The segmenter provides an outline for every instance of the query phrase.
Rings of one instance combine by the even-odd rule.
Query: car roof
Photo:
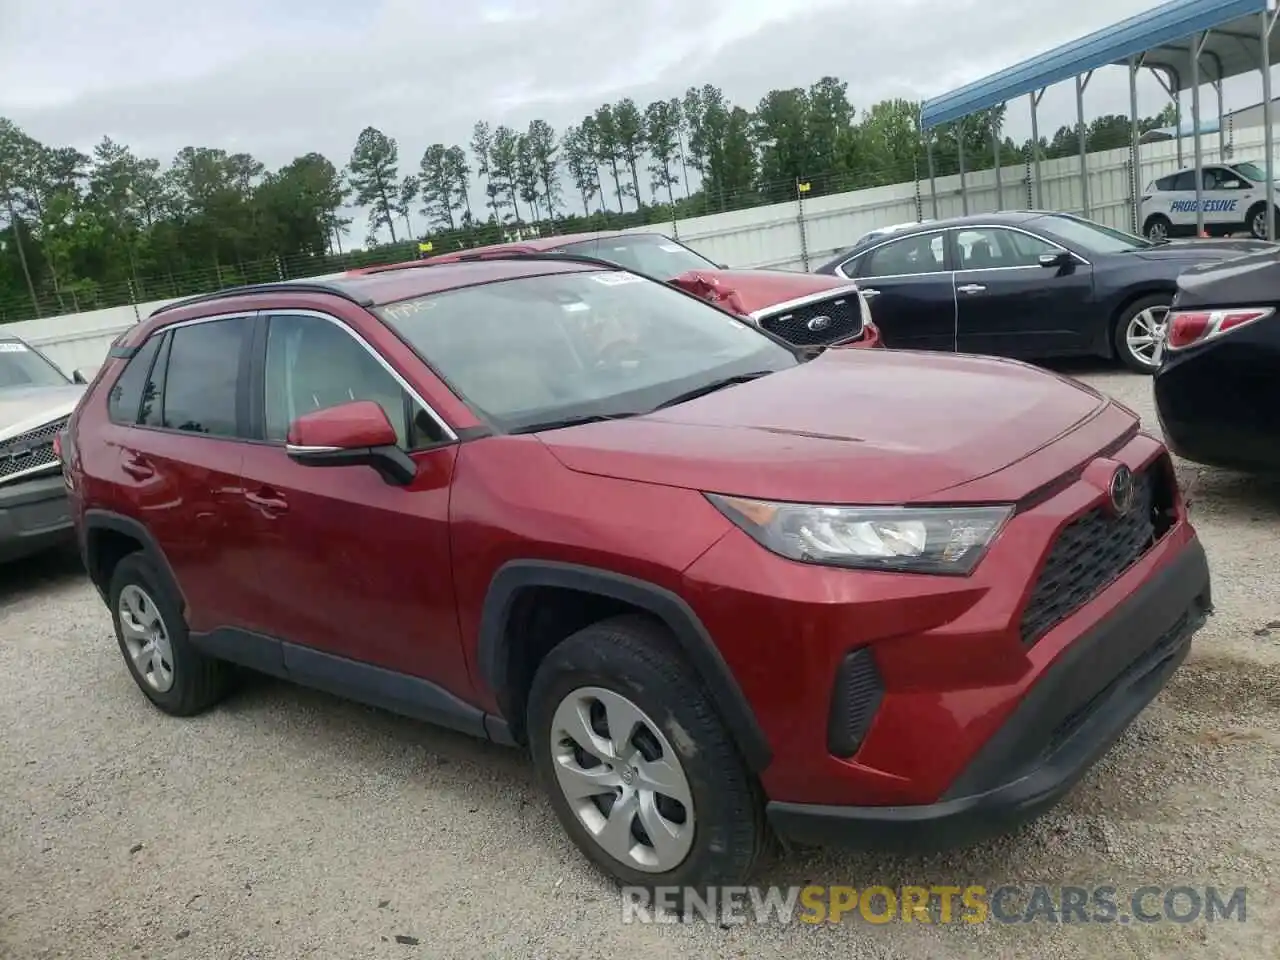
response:
[[[558,255],[544,257],[530,256],[455,262],[416,261],[312,280],[306,278],[237,287],[185,299],[163,306],[152,312],[152,317],[198,305],[216,308],[241,297],[269,294],[313,293],[339,296],[365,307],[375,307],[459,288],[537,276],[614,269],[620,269],[615,265],[594,261],[589,258],[568,258]]]
[[[633,236],[638,234],[623,231],[613,230],[529,238],[450,251],[427,258],[423,262],[449,263],[460,257],[485,254],[493,252],[514,251],[547,252],[571,244]],[[651,234],[660,237],[666,237],[660,234]]]

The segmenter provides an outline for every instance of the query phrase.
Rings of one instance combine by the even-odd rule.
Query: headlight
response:
[[[798,561],[862,569],[966,576],[972,571],[1014,510],[1011,506],[939,507],[864,507],[812,505],[758,500],[706,493],[710,501],[732,521],[763,546],[776,554]]]

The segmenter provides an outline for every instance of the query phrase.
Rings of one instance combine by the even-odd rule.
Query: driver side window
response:
[[[285,442],[291,423],[303,414],[358,400],[370,400],[380,404],[396,432],[399,446],[407,450],[421,449],[445,438],[434,418],[408,394],[398,381],[345,327],[317,316],[286,314],[269,317],[264,376],[264,424],[267,441]]]

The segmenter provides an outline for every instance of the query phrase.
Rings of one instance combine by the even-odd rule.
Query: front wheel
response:
[[[529,696],[528,725],[531,756],[559,821],[582,852],[619,883],[638,887],[734,885],[745,881],[763,844],[764,822],[758,791],[720,718],[663,628],[644,618],[626,615],[589,626],[557,645],[539,666]]]
[[[1172,298],[1167,294],[1156,294],[1139,299],[1124,309],[1117,320],[1114,330],[1114,342],[1118,356],[1127,367],[1138,373],[1153,373],[1159,365],[1157,358],[1166,333],[1166,326]]]

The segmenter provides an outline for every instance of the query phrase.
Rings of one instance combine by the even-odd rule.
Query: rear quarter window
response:
[[[149,338],[127,363],[110,389],[108,397],[108,416],[111,421],[121,424],[137,424],[139,417],[144,389],[162,337],[157,335]]]

